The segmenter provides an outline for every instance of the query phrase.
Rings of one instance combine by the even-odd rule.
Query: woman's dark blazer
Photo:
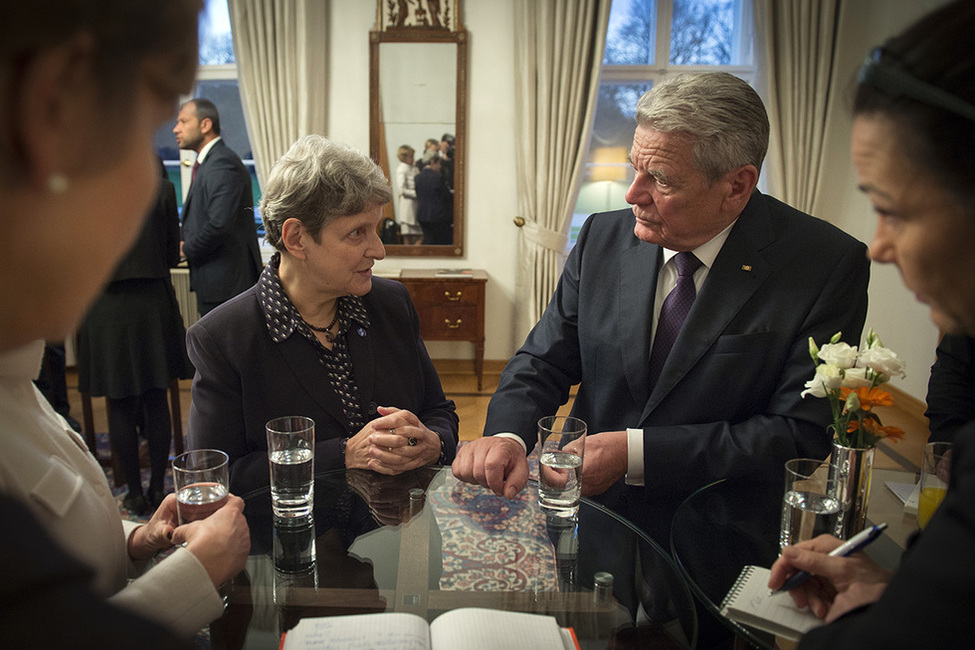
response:
[[[237,493],[269,484],[265,423],[279,416],[308,416],[316,422],[315,471],[345,467],[340,452],[340,441],[359,432],[349,422],[312,344],[297,332],[281,343],[274,343],[267,330],[264,313],[257,296],[260,283],[212,311],[187,330],[188,353],[197,371],[193,383],[188,438],[189,448],[217,448],[229,453],[231,465],[231,490]],[[420,335],[418,317],[405,285],[393,280],[373,278],[373,288],[363,299],[371,323],[368,329],[354,325],[346,335],[364,421],[378,417],[377,406],[397,407],[411,411],[445,442],[446,463],[452,462],[458,439],[458,420],[453,402],[447,399]]]

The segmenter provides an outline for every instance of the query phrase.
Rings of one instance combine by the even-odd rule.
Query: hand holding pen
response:
[[[887,527],[887,523],[880,523],[859,533],[827,554],[832,557],[847,557],[858,552],[877,539]],[[794,589],[806,582],[813,575],[806,571],[801,570],[788,578],[779,589],[773,590],[773,594]]]

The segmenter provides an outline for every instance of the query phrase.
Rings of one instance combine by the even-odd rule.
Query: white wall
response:
[[[845,3],[838,34],[838,60],[834,75],[841,92],[832,98],[828,126],[827,147],[830,153],[822,171],[825,181],[814,210],[817,216],[828,220],[865,242],[870,243],[876,222],[870,203],[856,187],[856,178],[849,151],[852,120],[850,109],[856,74],[865,56],[873,46],[880,44],[925,13],[942,4],[944,0],[858,0]],[[874,264],[871,269],[870,302],[866,323],[880,334],[886,344],[907,361],[907,378],[893,380],[893,385],[919,399],[924,400],[930,367],[934,360],[939,333],[926,306],[919,303],[903,285],[896,267]]]
[[[515,138],[512,35],[513,0],[465,0],[461,16],[469,35],[469,82],[466,250],[465,258],[390,258],[377,264],[379,270],[439,266],[484,268],[488,274],[485,358],[505,360],[517,349],[527,332],[517,330],[514,317],[515,274],[519,232],[511,222],[517,211],[514,159]],[[828,145],[830,152],[824,166],[825,184],[815,212],[865,242],[870,240],[875,219],[865,198],[857,190],[849,152],[850,121],[849,110],[850,88],[865,53],[923,13],[940,4],[943,0],[857,0],[845,3],[839,34],[840,59],[835,71],[844,91],[833,98],[829,123]],[[367,0],[331,0],[328,42],[330,93],[328,111],[329,136],[368,152],[368,33],[375,19],[375,5]],[[925,306],[918,304],[902,285],[896,268],[873,266],[867,327],[873,326],[908,363],[908,378],[894,385],[922,400],[938,334]],[[428,345],[434,358],[472,358],[469,344],[432,342]]]

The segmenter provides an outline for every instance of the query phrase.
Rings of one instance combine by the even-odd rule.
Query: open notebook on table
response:
[[[551,616],[478,608],[462,608],[441,614],[430,624],[417,615],[405,613],[383,613],[301,619],[295,627],[285,635],[281,645],[282,650],[328,649],[333,650],[363,650],[377,648],[391,648],[471,650],[506,650],[512,648],[531,648],[535,650],[578,650],[579,645],[571,628],[560,628],[555,618]]]
[[[756,566],[745,566],[721,605],[721,613],[731,619],[791,640],[797,640],[809,630],[824,623],[809,610],[797,608],[788,593],[771,594],[768,585],[770,569]]]

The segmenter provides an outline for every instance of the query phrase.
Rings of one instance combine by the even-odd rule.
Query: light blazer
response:
[[[340,452],[340,440],[358,433],[350,424],[311,343],[297,332],[281,343],[274,343],[269,335],[256,286],[209,313],[187,331],[188,353],[196,368],[189,422],[189,448],[221,448],[231,457],[231,489],[239,492],[269,483],[265,423],[272,418],[291,415],[310,416],[316,423],[316,471],[345,467]],[[405,285],[393,280],[373,278],[373,288],[363,299],[371,323],[368,330],[353,326],[346,337],[365,422],[377,418],[376,406],[389,406],[407,409],[444,440],[448,464],[453,458],[457,442],[458,421],[453,402],[445,397],[438,377],[420,337],[418,318]]]
[[[187,259],[190,270],[191,286],[201,301],[218,302],[231,298],[252,286],[259,276],[262,265],[254,218],[252,189],[250,176],[240,158],[220,139],[212,147],[199,167],[184,204],[182,219],[183,252]]]
[[[707,277],[654,387],[648,383],[650,329],[661,247],[640,240],[633,234],[634,218],[630,209],[593,215],[583,227],[546,312],[506,368],[487,412],[485,435],[508,431],[521,435],[530,450],[536,442],[535,422],[567,401],[569,388],[581,382],[572,412],[587,422],[590,434],[638,427],[644,430],[645,487],[617,486],[605,495],[605,502],[646,526],[649,501],[676,503],[695,489],[722,477],[741,476],[781,483],[784,460],[799,456],[825,458],[830,451],[829,408],[825,399],[799,398],[805,382],[814,375],[807,338],[823,343],[839,330],[847,342],[857,345],[865,318],[869,269],[865,246],[840,230],[756,191],[728,236]],[[669,528],[669,510],[655,521],[664,536]]]

